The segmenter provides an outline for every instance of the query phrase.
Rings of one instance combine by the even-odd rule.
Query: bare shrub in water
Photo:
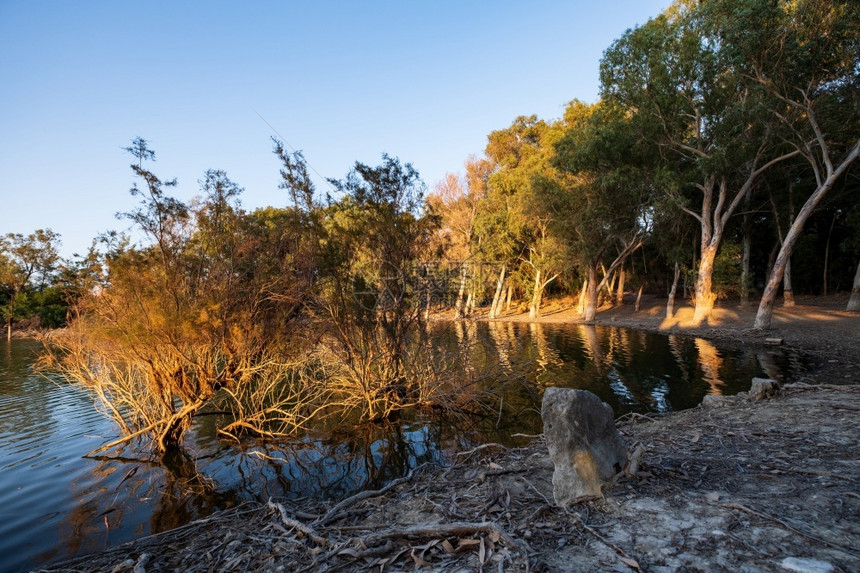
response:
[[[311,338],[302,316],[303,300],[310,288],[312,248],[304,238],[300,216],[285,210],[243,213],[235,200],[242,191],[221,172],[209,171],[201,184],[205,197],[191,208],[165,193],[175,182],[163,182],[141,165],[153,156],[141,139],[130,149],[139,162],[131,167],[145,185],[132,188],[132,195],[142,198],[139,208],[125,215],[149,238],[149,246],[131,247],[123,241],[111,243],[103,260],[104,276],[79,300],[69,329],[51,338],[44,364],[91,391],[125,436],[101,450],[139,437],[153,453],[162,455],[179,447],[195,416],[220,393],[234,421],[229,431],[232,436],[244,429],[264,436],[269,426],[284,434],[302,426],[301,404],[315,399],[304,378],[291,376],[293,357],[300,355],[302,343]],[[253,407],[265,404],[263,412],[252,412]]]

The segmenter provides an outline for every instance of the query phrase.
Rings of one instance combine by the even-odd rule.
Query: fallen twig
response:
[[[626,565],[635,570],[640,571],[641,568],[637,561],[629,556],[624,550],[607,539],[594,529],[586,524],[582,518],[566,508],[564,510],[566,514],[574,519],[582,528],[616,553]]]
[[[281,520],[285,526],[299,531],[316,543],[321,546],[327,546],[327,540],[321,536],[312,528],[298,521],[287,516],[286,510],[282,504],[269,501],[268,503],[268,507],[275,510],[279,513]]]
[[[501,444],[495,443],[487,443],[478,446],[467,451],[457,453],[455,457],[465,456],[467,457],[472,454],[478,451],[491,447],[497,447],[507,452],[510,449]]]
[[[315,523],[321,525],[329,523],[339,517],[341,512],[347,507],[352,505],[361,500],[382,495],[401,484],[411,480],[415,473],[430,463],[420,465],[412,469],[406,476],[393,480],[379,490],[368,490],[360,492],[343,500],[335,505],[330,509],[319,519]]]
[[[427,537],[442,538],[481,534],[489,535],[494,533],[507,545],[517,550],[521,549],[520,543],[497,524],[493,522],[470,523],[466,522],[452,522],[454,523],[431,525],[419,525],[386,530],[369,535],[362,540],[367,547],[373,547],[385,541],[401,538]]]

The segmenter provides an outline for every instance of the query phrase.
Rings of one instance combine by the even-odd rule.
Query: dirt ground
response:
[[[627,415],[616,423],[630,450],[640,446],[645,455],[635,475],[620,475],[601,496],[562,510],[552,502],[552,464],[542,437],[521,437],[523,446],[512,450],[492,443],[455,455],[449,467],[422,467],[378,491],[361,493],[333,506],[318,503],[295,506],[283,500],[243,505],[174,530],[53,566],[50,571],[111,571],[115,572],[190,571],[526,571],[770,571],[845,572],[860,571],[860,455],[857,422],[860,405],[860,315],[844,311],[847,296],[824,299],[799,299],[796,307],[775,309],[773,329],[764,333],[751,330],[755,308],[719,307],[707,325],[691,326],[692,309],[680,308],[672,320],[665,320],[665,300],[647,299],[637,314],[630,304],[598,314],[599,323],[649,330],[661,330],[759,346],[769,337],[819,358],[820,368],[785,386],[781,396],[754,404],[744,395],[716,399],[706,407],[660,416]],[[577,317],[559,303],[541,319],[547,322],[576,322]]]

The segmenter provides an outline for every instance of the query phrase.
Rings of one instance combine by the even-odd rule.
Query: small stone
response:
[[[755,402],[779,396],[781,393],[780,385],[775,379],[753,378],[748,396],[748,400]]]
[[[784,569],[800,573],[830,573],[834,571],[834,567],[831,563],[819,560],[809,558],[787,557],[780,563]]]
[[[624,468],[627,458],[626,449],[615,427],[612,409],[595,395],[585,390],[560,388],[547,388],[543,397],[541,413],[544,424],[544,432],[551,459],[554,463],[553,484],[553,493],[556,503],[563,507],[581,498],[600,495],[602,485],[606,483]]]

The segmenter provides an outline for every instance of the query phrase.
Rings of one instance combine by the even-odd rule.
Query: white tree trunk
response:
[[[464,315],[464,297],[467,280],[467,268],[465,263],[461,263],[460,274],[460,282],[459,289],[455,305],[455,319],[461,319]]]
[[[529,310],[529,318],[533,319],[540,317],[540,307],[543,288],[542,277],[540,269],[537,269],[535,273],[535,278],[533,295]]]
[[[674,315],[674,311],[675,301],[680,274],[680,266],[677,261],[675,264],[674,276],[671,288],[669,293],[666,311],[666,318],[672,318]]]
[[[772,318],[774,301],[777,295],[779,285],[782,280],[785,267],[789,260],[795,245],[807,220],[827,192],[841,175],[860,154],[860,140],[858,140],[850,152],[840,164],[838,168],[834,169],[828,164],[828,173],[826,178],[820,181],[818,188],[812,193],[803,206],[789,229],[770,274],[760,301],[754,325],[754,329],[765,329],[770,328]]]
[[[623,265],[618,272],[618,282],[616,294],[616,305],[621,307],[624,303],[624,296],[625,274],[626,276],[625,270]]]
[[[749,305],[749,296],[751,287],[750,266],[752,243],[751,225],[752,220],[750,212],[751,204],[751,193],[748,192],[744,200],[743,229],[742,254],[742,268],[740,290],[740,306],[745,307]]]
[[[497,317],[501,312],[501,300],[506,271],[506,265],[502,265],[497,282],[497,283],[488,318],[493,319]]]
[[[696,285],[695,300],[694,321],[697,325],[710,315],[713,309],[716,298],[716,295],[713,291],[712,286],[714,263],[721,237],[715,234],[715,240],[712,240],[710,244],[702,248]]]
[[[588,278],[583,282],[580,294],[578,298],[578,303],[576,309],[579,314],[584,314],[586,295],[587,297],[588,282]]]
[[[584,317],[585,321],[589,322],[595,319],[598,302],[598,286],[596,276],[596,270],[595,265],[589,265],[587,286],[585,290]]]
[[[791,275],[791,257],[789,256],[785,267],[783,279],[783,306],[788,307],[795,306],[795,300],[793,294]]]
[[[847,306],[847,310],[852,311],[860,311],[860,263],[858,263],[858,267],[854,278],[852,292]]]

